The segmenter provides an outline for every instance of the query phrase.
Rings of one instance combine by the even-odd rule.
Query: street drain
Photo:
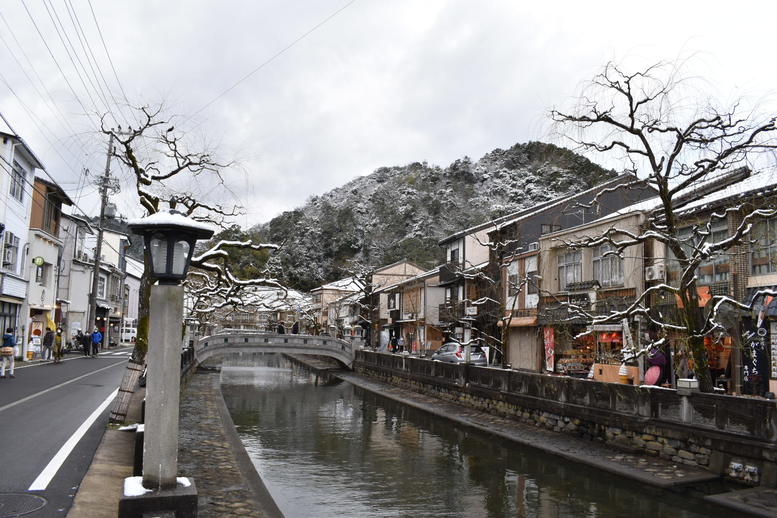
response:
[[[46,505],[46,500],[41,497],[29,494],[19,493],[0,493],[0,518],[14,518],[28,514],[40,509]]]

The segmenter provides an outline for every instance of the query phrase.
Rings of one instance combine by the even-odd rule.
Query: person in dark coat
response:
[[[294,322],[291,331],[292,334],[299,334],[299,322]]]
[[[52,347],[54,343],[54,338],[55,338],[53,330],[47,327],[42,341],[41,358],[47,360],[52,358]]]
[[[91,349],[91,338],[89,334],[85,334],[79,329],[77,333],[76,338],[77,343],[81,346],[84,356],[87,357],[90,355]]]
[[[285,334],[285,328],[283,324],[281,323],[279,323],[277,329],[277,334]]]

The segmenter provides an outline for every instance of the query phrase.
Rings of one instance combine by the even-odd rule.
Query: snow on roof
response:
[[[321,286],[313,289],[312,291],[328,290],[349,291],[360,291],[363,287],[360,281],[352,277],[341,279]]]
[[[705,207],[727,199],[739,196],[755,194],[762,190],[773,189],[777,188],[777,170],[764,170],[754,173],[747,177],[713,191],[679,207],[675,212],[681,214],[692,212],[701,207]],[[591,222],[598,223],[629,214],[639,212],[651,212],[661,207],[664,202],[657,196],[623,208]],[[675,201],[682,196],[690,196],[696,191],[720,181],[727,175],[732,173],[727,172],[702,181],[683,189],[674,196]]]
[[[609,181],[597,185],[579,193],[569,196],[562,196],[544,203],[535,206],[494,222],[494,228],[501,228],[523,220],[537,214],[556,207],[566,202],[597,191],[604,189],[612,184],[619,182],[630,182],[639,180],[637,177],[629,173],[624,173]]]
[[[773,190],[777,187],[777,169],[770,169],[768,170],[762,170],[738,182],[720,189],[708,195],[687,204],[682,207],[680,212],[690,212],[701,207],[708,206],[727,199],[745,195],[754,195],[758,194],[762,191]]]
[[[190,228],[207,231],[214,232],[214,227],[209,224],[195,220],[175,211],[160,211],[143,218],[132,219],[128,221],[128,226],[142,225],[177,226]]]
[[[393,290],[402,285],[406,284],[429,277],[431,277],[439,273],[441,266],[437,266],[430,270],[421,273],[415,276],[401,280],[389,285],[383,286],[374,290],[373,289],[373,293],[379,293]]]

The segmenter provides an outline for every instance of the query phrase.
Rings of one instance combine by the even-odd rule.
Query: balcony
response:
[[[461,264],[457,262],[449,262],[440,266],[439,274],[440,284],[448,284],[457,281],[460,277],[461,268]]]

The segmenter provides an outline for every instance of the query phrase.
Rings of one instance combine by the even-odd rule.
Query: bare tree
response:
[[[590,315],[593,324],[618,322],[629,316],[640,314],[662,329],[684,335],[701,391],[712,391],[713,385],[703,339],[721,326],[716,321],[716,310],[706,314],[698,302],[697,271],[699,265],[730,249],[748,234],[756,218],[773,215],[773,210],[756,209],[746,213],[737,227],[725,239],[714,239],[711,229],[715,218],[688,228],[679,213],[680,208],[693,199],[696,188],[712,181],[720,175],[750,163],[754,154],[775,148],[775,117],[761,117],[737,104],[721,110],[710,102],[701,102],[694,98],[683,98],[686,82],[678,79],[676,66],[660,63],[630,74],[610,62],[593,80],[572,112],[552,110],[550,115],[563,132],[583,150],[606,154],[624,161],[628,167],[657,190],[660,204],[643,231],[636,233],[613,229],[600,237],[579,242],[577,246],[596,246],[607,242],[614,247],[612,254],[620,254],[629,246],[650,241],[662,243],[680,267],[680,274],[674,282],[662,282],[646,289],[628,308],[602,316]],[[649,311],[648,305],[652,297],[662,294],[678,299],[679,321],[670,321]],[[715,295],[711,304],[717,310],[723,304],[737,304],[724,295]],[[573,308],[584,313],[586,308]]]
[[[223,183],[223,171],[232,164],[220,162],[207,151],[190,151],[181,132],[176,130],[172,123],[161,114],[161,107],[153,109],[145,106],[137,109],[139,124],[133,128],[107,128],[103,117],[102,132],[111,137],[116,144],[111,154],[133,174],[139,202],[149,215],[163,210],[163,203],[170,202],[170,207],[196,220],[209,222],[219,227],[226,228],[229,218],[240,214],[240,207],[226,207],[205,202],[190,192],[175,189],[168,186],[184,179],[188,181],[201,177],[210,182]],[[213,309],[231,304],[238,305],[245,303],[239,294],[246,286],[274,286],[282,288],[278,282],[270,276],[240,280],[231,267],[230,255],[241,250],[275,250],[277,246],[269,244],[255,244],[249,240],[220,240],[192,258],[192,268],[198,280],[187,285],[198,301],[197,311],[206,311],[205,298]],[[148,326],[150,286],[153,282],[148,273],[150,259],[146,250],[144,254],[145,271],[141,279],[138,326],[135,353],[137,360],[142,362],[146,355],[148,344]]]

